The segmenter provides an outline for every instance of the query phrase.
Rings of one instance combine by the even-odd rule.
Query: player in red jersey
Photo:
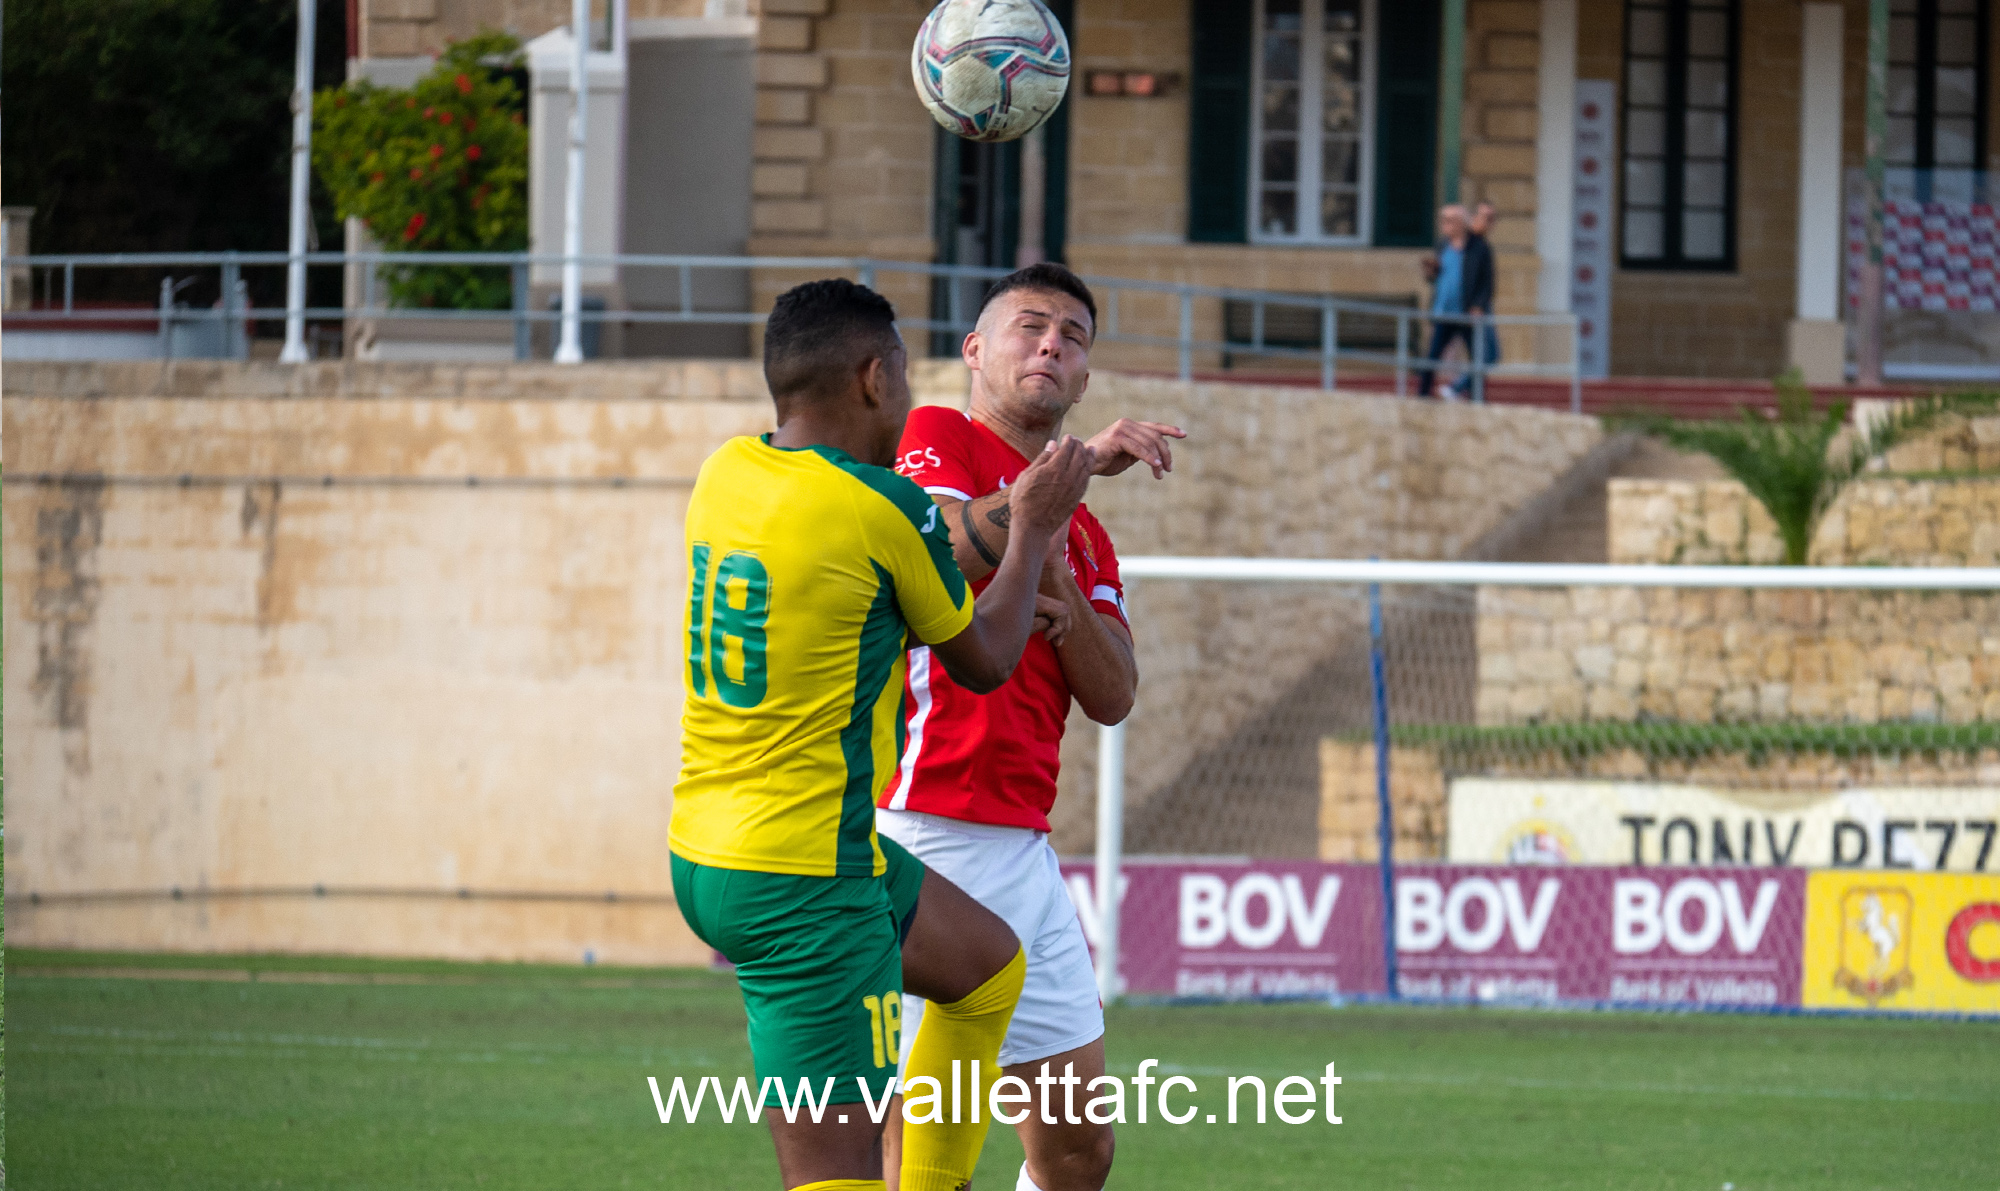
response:
[[[908,654],[907,749],[878,802],[877,827],[1008,922],[1028,952],[1026,985],[998,1058],[1005,1071],[1036,1087],[1034,1109],[1016,1125],[1026,1152],[1016,1191],[1098,1191],[1108,1174],[1114,1147],[1110,1124],[1091,1123],[1083,1113],[1091,1080],[1104,1074],[1103,1015],[1087,945],[1047,836],[1057,785],[1060,743],[1073,699],[1097,723],[1118,723],[1132,707],[1137,677],[1116,557],[1109,534],[1081,505],[1065,532],[1051,542],[1040,593],[1057,603],[1048,637],[1032,639],[1010,681],[988,695],[975,695],[954,683],[921,647]],[[973,374],[970,416],[940,406],[914,410],[906,425],[895,470],[917,482],[939,505],[961,569],[978,590],[1006,552],[1010,529],[1006,488],[1052,438],[1085,391],[1096,310],[1089,289],[1065,267],[1044,263],[1015,272],[991,289],[962,353]],[[1115,475],[1141,462],[1160,478],[1173,466],[1169,439],[1185,437],[1173,426],[1122,419],[1090,440],[1096,475]],[[905,1039],[916,1035],[923,1002],[905,999]],[[885,1158],[898,1144],[899,1115],[885,1135]]]

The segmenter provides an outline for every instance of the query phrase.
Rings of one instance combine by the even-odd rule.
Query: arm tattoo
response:
[[[967,537],[980,557],[987,565],[996,569],[1000,566],[1002,559],[996,556],[982,538],[971,520],[968,509],[971,502],[961,504],[961,522]]]
[[[988,511],[987,518],[991,523],[1000,528],[1007,529],[1011,523],[1011,504],[1003,503]]]

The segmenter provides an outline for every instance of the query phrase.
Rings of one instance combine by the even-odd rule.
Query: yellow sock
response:
[[[1018,950],[1012,960],[971,994],[952,1004],[928,1004],[911,1047],[904,1084],[906,1114],[902,1134],[901,1191],[959,1191],[969,1182],[991,1120],[982,1100],[983,1089],[999,1076],[998,1053],[1024,985],[1025,953]],[[926,1076],[936,1080],[940,1093],[935,1122],[921,1123],[909,1119],[909,1081]],[[961,1080],[966,1089],[958,1123],[951,1122],[952,1060],[961,1060]],[[971,1071],[976,1060],[981,1086],[971,1086]]]
[[[840,1179],[818,1181],[793,1188],[789,1191],[885,1191],[886,1185],[885,1180]]]

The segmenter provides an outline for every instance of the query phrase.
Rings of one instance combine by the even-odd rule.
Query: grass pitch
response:
[[[6,1169],[19,1186],[37,1188],[777,1188],[776,1166],[761,1126],[658,1124],[644,1078],[750,1073],[734,981],[711,972],[266,958],[94,955],[13,951],[7,955],[9,1083]],[[1149,1056],[1198,1081],[1196,1124],[1123,1126],[1112,1186],[1130,1188],[1562,1188],[1993,1187],[1992,1140],[2000,1111],[2000,1025],[1946,1022],[1289,1006],[1121,1008],[1110,1014],[1110,1065],[1124,1075]],[[1339,1064],[1341,1125],[1203,1124],[1206,1112],[1223,1110],[1225,1075],[1316,1075],[1329,1059]],[[1021,1153],[1010,1129],[991,1133],[978,1184],[991,1191],[1011,1189]],[[145,967],[158,979],[92,973]]]

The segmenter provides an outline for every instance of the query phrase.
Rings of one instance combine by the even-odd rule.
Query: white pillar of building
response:
[[[1840,385],[1845,379],[1845,326],[1840,320],[1842,237],[1842,126],[1843,10],[1839,3],[1802,3],[1801,83],[1795,319],[1787,326],[1788,363],[1800,369],[1809,384]]]
[[[1541,0],[1539,40],[1536,225],[1536,247],[1539,263],[1536,310],[1542,313],[1568,313],[1571,309],[1571,257],[1575,154],[1575,88],[1577,73],[1577,0]],[[1545,336],[1537,355],[1542,360],[1566,360],[1569,352],[1568,335]]]

